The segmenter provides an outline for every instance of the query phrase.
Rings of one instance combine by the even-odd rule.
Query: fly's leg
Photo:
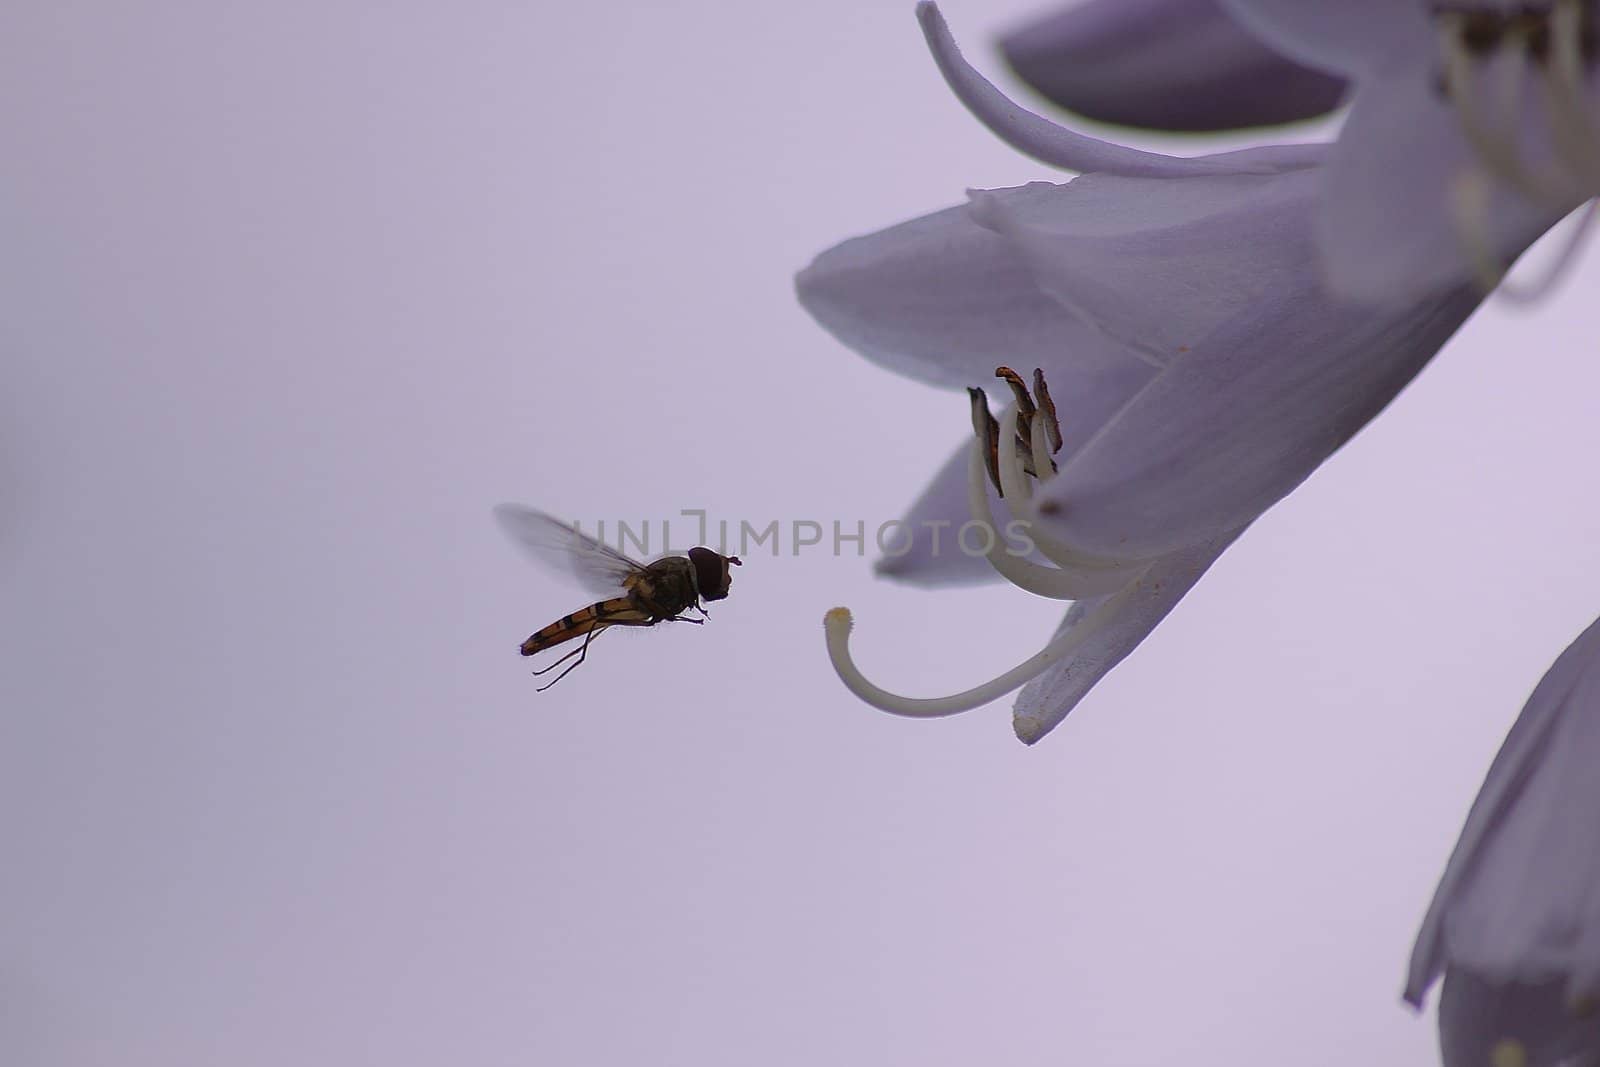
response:
[[[530,672],[536,676],[547,673],[574,656],[578,656],[587,644],[587,639],[582,646],[571,649],[556,660],[542,668],[536,669]],[[591,630],[590,635],[595,631]]]
[[[681,621],[703,626],[706,620],[702,619],[691,618],[684,615],[671,616],[667,621]]]
[[[559,673],[554,680],[536,689],[536,692],[543,692],[552,687],[574,669],[584,662],[590,645],[596,637],[608,627],[604,625],[598,625],[589,631],[582,644],[578,649],[569,652],[553,663],[532,672],[535,675],[540,675],[548,672],[567,660],[576,656],[576,660]]]

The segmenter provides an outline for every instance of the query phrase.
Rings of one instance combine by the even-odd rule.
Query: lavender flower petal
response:
[[[1476,290],[1464,286],[1432,299],[1379,312],[1331,302],[1308,269],[1286,272],[1269,290],[1161,373],[1081,450],[1070,457],[1040,494],[1041,522],[1082,552],[1152,559],[1223,536],[1249,522],[1299,484],[1394,398],[1480,303]],[[1284,237],[1304,246],[1305,234]]]
[[[1018,703],[1016,730],[1031,743],[1059,722],[1095,682],[1135,648],[1238,535],[1388,404],[1476,307],[1481,295],[1466,281],[1383,309],[1342,302],[1322,289],[1311,220],[1326,177],[1326,146],[1281,145],[1189,160],[1134,151],[1066,131],[1013,105],[961,60],[935,7],[924,3],[918,12],[937,62],[962,102],[1004,139],[1047,162],[1086,173],[1066,186],[1035,185],[973,196],[973,204],[856,239],[821,255],[797,280],[802,303],[840,340],[886,366],[942,386],[987,382],[996,363],[1043,366],[1069,432],[1056,475],[1036,483],[1032,533],[1069,575],[1048,577],[1023,567],[1001,567],[1017,585],[1050,595],[1112,591],[1078,603],[1048,648],[994,681],[946,699],[911,701],[869,684],[848,659],[848,611],[828,615],[829,652],[847,685],[876,706],[904,715],[946,714],[973,707],[1034,676]],[[930,540],[880,569],[925,585],[973,578],[979,561],[935,553]],[[960,452],[913,508],[912,517],[963,522],[967,517]]]
[[[1178,181],[1088,174],[1041,197],[1030,213],[1015,210],[1010,199],[976,194],[972,217],[1009,239],[1034,270],[1035,284],[1084,321],[1164,366],[1199,344],[1224,322],[1298,279],[1311,278],[1315,264],[1304,225],[1321,178],[1320,170],[1309,167],[1268,175],[1195,176]]]
[[[1021,78],[1054,103],[1094,120],[1138,127],[1197,132],[1286,123],[1322,115],[1338,105],[1345,89],[1345,80],[1289,62],[1243,29],[1213,0],[1092,0],[1057,10],[1006,35],[1000,44],[1007,60]]]
[[[1569,1005],[1600,994],[1600,755],[1600,624],[1597,620],[1562,654],[1535,689],[1488,771],[1421,928],[1411,961],[1405,997],[1417,1005],[1440,972],[1463,972],[1493,984],[1561,982],[1562,999]]]
[[[1327,196],[1317,228],[1329,284],[1338,292],[1356,300],[1379,303],[1410,299],[1456,283],[1469,273],[1472,253],[1449,206],[1454,183],[1476,168],[1475,153],[1464,137],[1457,117],[1439,96],[1431,68],[1413,64],[1363,82],[1328,167]],[[1509,263],[1581,200],[1576,196],[1562,209],[1536,204],[1504,185],[1496,183],[1481,221],[1485,241],[1503,263]],[[1539,121],[1530,113],[1525,130]]]
[[[1380,66],[1388,56],[1426,51],[1433,47],[1425,15],[1426,4],[1415,0],[1220,0],[1224,8],[1246,29],[1281,54],[1315,68],[1342,74],[1361,74]]]
[[[1057,632],[1058,636],[1076,627],[1093,627],[1093,631],[1070,655],[1027,684],[1020,693],[1013,709],[1013,727],[1019,739],[1031,746],[1055,728],[1105,675],[1136,649],[1197,582],[1237,536],[1237,532],[1196,549],[1180,552],[1155,562],[1131,591],[1074,602]]]
[[[1115,350],[1091,325],[1079,320],[1038,289],[1033,271],[1011,242],[976,223],[965,204],[845,242],[819,255],[795,280],[800,303],[839,341],[882,366],[928,384],[959,388],[991,382],[997,364],[1044,368],[1073,378],[1073,394],[1106,387],[1129,392],[1154,372],[1129,355]],[[1027,219],[1052,209],[1057,187],[1044,182],[994,193]]]
[[[1451,5],[1373,0],[1329,4],[1319,0],[1222,0],[1240,21],[1289,56],[1348,75],[1357,80],[1351,111],[1329,164],[1326,201],[1317,231],[1330,288],[1339,295],[1368,303],[1401,303],[1471,278],[1485,285],[1558,220],[1594,192],[1592,176],[1574,172],[1551,145],[1552,116],[1547,96],[1527,70],[1507,81],[1518,46],[1500,44],[1473,59],[1469,96],[1475,122],[1506,142],[1492,155],[1511,154],[1522,171],[1542,175],[1545,188],[1534,198],[1507,179],[1505,163],[1485,157],[1463,134],[1463,115],[1444,89],[1443,30],[1437,19]],[[1463,217],[1455,204],[1462,181],[1487,182],[1487,200]],[[1506,114],[1505,86],[1521,84],[1519,110]],[[1549,5],[1530,5],[1528,13],[1548,12]],[[1591,78],[1589,109],[1593,115],[1595,86]]]
[[[956,531],[970,518],[967,499],[968,465],[973,443],[968,435],[905,514],[902,527],[892,529],[873,568],[876,574],[924,588],[987,583],[1002,580],[986,558],[951,550]],[[992,486],[988,490],[994,514],[1003,514]],[[934,529],[940,530],[935,546]]]
[[[1301,166],[1294,146],[1281,146],[1276,153],[1234,153],[1188,158],[1138,150],[1077,133],[1015,105],[963,59],[935,3],[925,0],[916,8],[931,54],[952,91],[973,115],[1007,144],[1047,165],[1083,172],[1106,172],[1132,177],[1168,177],[1197,174],[1244,173],[1272,173],[1282,165]]]

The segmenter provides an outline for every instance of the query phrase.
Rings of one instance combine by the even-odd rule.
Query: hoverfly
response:
[[[493,512],[506,533],[540,563],[572,575],[586,590],[606,598],[565,616],[529,636],[521,645],[521,655],[530,656],[582,636],[583,645],[533,673],[541,676],[570,659],[577,658],[538,691],[547,690],[584,662],[590,645],[599,634],[614,626],[649,627],[668,620],[703,624],[707,615],[701,602],[725,599],[731,584],[730,566],[742,565],[738,557],[722,555],[706,547],[690,548],[686,555],[670,555],[642,564],[544,513],[518,505],[501,504]],[[697,611],[702,618],[688,617],[685,612]]]

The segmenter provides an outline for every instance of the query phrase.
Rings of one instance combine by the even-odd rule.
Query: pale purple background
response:
[[[877,582],[856,557],[751,558],[710,625],[607,638],[588,667],[542,696],[514,651],[524,635],[585,599],[514,554],[488,516],[502,498],[577,516],[657,515],[700,505],[729,518],[891,519],[919,490],[967,426],[965,398],[905,383],[843,352],[795,306],[789,275],[830,242],[957,200],[964,189],[1048,176],[979,130],[942,90],[905,2],[635,5],[99,3],[34,0],[0,7],[0,706],[0,1063],[42,1067],[331,1064],[1422,1064],[1434,1058],[1432,1028],[1397,1002],[1409,941],[1481,773],[1526,692],[1600,606],[1600,504],[1592,488],[1595,261],[1533,314],[1490,306],[1381,420],[1247,535],[1142,649],[1036,750],[1013,740],[1005,705],[937,724],[880,717],[846,695],[824,662],[820,616],[837,602],[857,609],[859,659],[881,682],[924,695],[979,682],[1042,644],[1057,611],[1006,587],[930,594]],[[946,12],[980,66],[995,72],[992,36],[1038,8],[1007,0]]]

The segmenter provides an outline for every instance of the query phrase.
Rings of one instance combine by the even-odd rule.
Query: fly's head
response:
[[[721,600],[727,597],[731,583],[730,566],[743,565],[737,556],[724,556],[706,547],[694,547],[687,552],[693,566],[697,592],[700,598],[707,601]]]

